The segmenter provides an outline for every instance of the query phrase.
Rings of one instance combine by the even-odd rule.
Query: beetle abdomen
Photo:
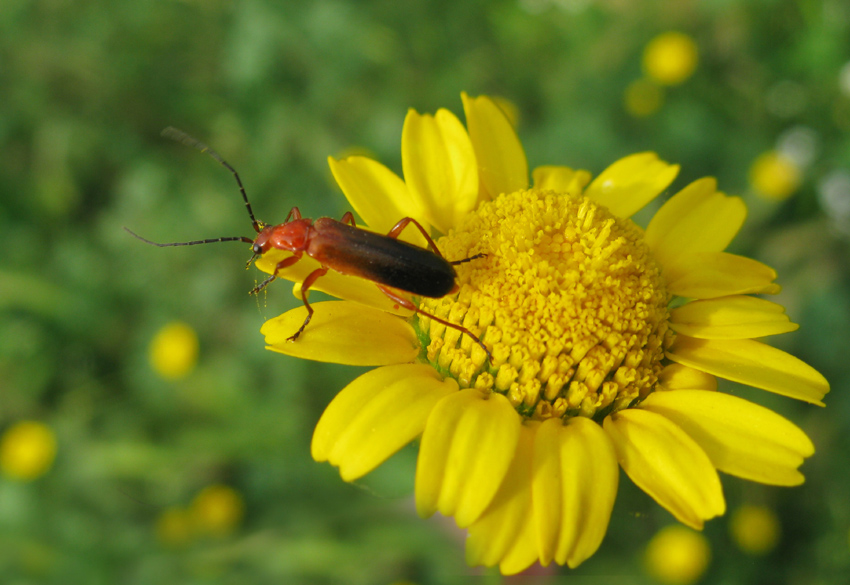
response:
[[[324,265],[340,273],[364,278],[386,286],[421,296],[437,298],[447,295],[454,290],[456,274],[453,267],[448,261],[429,250],[383,235],[357,228],[329,218],[318,218],[313,225],[315,232],[307,250],[307,254]]]

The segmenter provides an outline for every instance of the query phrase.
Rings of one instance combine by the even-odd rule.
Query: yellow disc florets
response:
[[[460,290],[457,295],[422,302],[421,308],[472,330],[490,347],[494,359],[487,365],[485,353],[469,337],[422,316],[419,327],[429,339],[424,357],[442,372],[457,379],[460,385],[504,393],[523,416],[538,419],[565,416],[597,417],[625,407],[648,395],[656,384],[661,367],[669,297],[658,267],[644,242],[643,231],[631,221],[613,216],[607,209],[584,197],[532,189],[501,196],[483,204],[437,244],[448,260],[458,260],[483,252],[488,256],[458,266]]]

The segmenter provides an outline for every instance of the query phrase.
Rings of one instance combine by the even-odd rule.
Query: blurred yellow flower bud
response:
[[[790,159],[774,151],[769,151],[762,154],[752,163],[749,173],[749,180],[754,190],[767,199],[779,201],[789,198],[797,189],[801,181],[801,172],[795,163]]]
[[[184,546],[189,543],[192,537],[193,529],[192,519],[188,511],[182,508],[172,507],[163,511],[157,519],[155,529],[157,538],[162,544],[172,547],[177,547]]]
[[[190,508],[195,528],[199,533],[215,536],[225,536],[231,533],[241,521],[244,514],[244,502],[242,496],[231,487],[223,485],[212,485],[203,489],[194,499]]]
[[[162,377],[170,380],[183,378],[193,370],[197,362],[199,350],[199,344],[197,335],[191,327],[183,322],[175,321],[166,325],[157,332],[150,344],[149,351],[149,357],[152,368]]]
[[[676,85],[682,83],[694,73],[698,63],[698,49],[694,40],[688,35],[678,32],[671,31],[656,36],[645,47],[643,55],[643,69],[650,78],[663,85]]]
[[[741,505],[731,516],[729,528],[732,539],[740,549],[747,553],[759,555],[768,553],[774,549],[779,540],[780,534],[780,525],[776,514],[770,509],[765,507],[749,505]]]
[[[0,440],[0,466],[6,475],[15,479],[27,481],[35,479],[45,474],[51,467],[55,458],[57,448],[55,435],[51,429],[42,423],[33,421],[21,421],[8,428]]]
[[[666,585],[688,585],[697,581],[704,573],[708,567],[711,555],[710,548],[707,540],[702,534],[680,525],[670,525],[660,530],[652,539],[647,547],[645,555],[645,564],[647,572],[657,580]]]
[[[634,117],[639,118],[650,116],[659,110],[664,100],[664,94],[662,88],[657,84],[647,79],[640,79],[631,83],[626,89],[624,95],[624,106],[627,112]]]

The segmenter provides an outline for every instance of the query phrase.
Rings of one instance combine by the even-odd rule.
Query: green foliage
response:
[[[359,372],[353,369],[298,361],[263,350],[261,322],[299,304],[284,283],[275,283],[258,303],[246,293],[263,274],[241,270],[251,251],[237,243],[161,250],[143,245],[121,229],[124,225],[157,242],[252,234],[232,177],[207,157],[158,136],[164,126],[176,125],[211,145],[240,172],[259,219],[277,223],[296,203],[307,217],[342,215],[347,204],[331,180],[325,158],[358,146],[400,172],[400,130],[407,107],[430,112],[445,106],[462,117],[459,91],[507,97],[520,111],[519,131],[532,165],[563,164],[597,173],[621,155],[650,149],[683,166],[676,188],[699,176],[717,176],[722,190],[745,196],[752,214],[734,247],[779,269],[783,303],[802,330],[777,342],[825,373],[833,388],[824,410],[754,393],[752,398],[789,416],[811,434],[819,452],[803,468],[808,483],[797,489],[765,487],[723,477],[730,510],[742,502],[767,504],[779,512],[784,532],[778,549],[764,557],[750,558],[730,544],[725,516],[707,526],[714,559],[705,583],[842,583],[850,570],[850,467],[850,377],[847,370],[850,208],[823,204],[824,182],[850,166],[850,90],[838,82],[850,56],[850,7],[833,1],[595,2],[590,0],[430,1],[229,2],[4,0],[0,20],[0,430],[21,419],[42,420],[54,430],[60,447],[51,472],[29,484],[0,477],[0,575],[15,583],[434,583],[464,582],[463,535],[448,520],[418,521],[411,500],[416,448],[410,447],[355,486],[343,483],[334,469],[309,458],[311,430],[330,398]],[[599,552],[571,575],[637,575],[630,582],[645,582],[638,556],[653,533],[672,519],[624,479],[608,535]],[[655,115],[634,119],[623,107],[624,90],[641,76],[641,51],[654,34],[677,29],[695,38],[701,55],[697,72],[682,85],[664,89],[664,103]],[[244,497],[246,517],[231,535],[170,546],[157,538],[156,521],[167,508],[188,506],[202,487],[229,484]],[[747,186],[749,163],[801,126],[815,142],[801,186],[787,202],[764,202]],[[148,364],[148,343],[171,320],[187,321],[199,334],[201,355],[194,373],[178,381],[161,380]]]

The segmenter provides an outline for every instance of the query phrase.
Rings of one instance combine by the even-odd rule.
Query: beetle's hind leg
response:
[[[430,313],[421,310],[415,303],[392,290],[381,285],[376,286],[388,297],[402,307],[430,318],[451,328],[455,329],[468,336],[483,349],[489,360],[492,362],[492,355],[488,349],[480,339],[469,330],[461,325],[449,322]]]

